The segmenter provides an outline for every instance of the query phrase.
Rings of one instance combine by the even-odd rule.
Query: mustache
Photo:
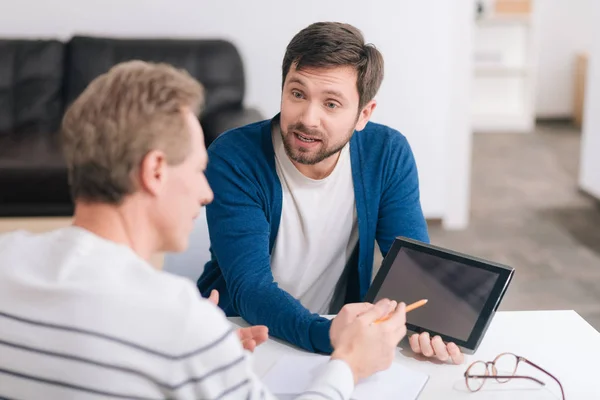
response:
[[[292,132],[294,131],[305,135],[316,139],[322,139],[324,135],[319,130],[311,129],[307,128],[303,123],[299,122],[300,123],[290,124],[288,127],[288,132]]]

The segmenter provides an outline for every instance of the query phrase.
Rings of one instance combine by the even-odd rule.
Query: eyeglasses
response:
[[[500,383],[505,383],[512,379],[525,379],[533,381],[541,385],[545,385],[545,383],[533,377],[515,375],[519,363],[524,362],[530,365],[548,375],[557,382],[560,388],[563,400],[565,400],[564,391],[562,385],[558,379],[547,371],[523,357],[510,353],[502,353],[495,358],[494,361],[489,362],[477,361],[470,365],[464,374],[467,386],[470,391],[475,392],[479,391],[483,386],[487,379],[494,379]]]

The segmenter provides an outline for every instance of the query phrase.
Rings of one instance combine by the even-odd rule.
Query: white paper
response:
[[[395,361],[388,370],[380,372],[358,383],[352,395],[352,399],[361,400],[377,399],[382,400],[416,400],[429,379],[428,375],[408,368]],[[305,391],[316,378],[320,370],[329,360],[327,356],[313,355],[284,355],[271,369],[265,376],[263,381],[273,394],[282,399],[291,399]]]

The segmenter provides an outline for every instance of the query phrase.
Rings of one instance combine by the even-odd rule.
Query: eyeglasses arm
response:
[[[513,376],[515,375],[508,376],[486,375],[471,375],[465,374],[466,378],[481,379],[527,379],[535,382],[543,386],[545,385],[545,383],[533,377],[525,376]]]
[[[560,388],[563,400],[565,400],[565,396],[563,387],[560,381],[553,375],[544,369],[532,362],[522,357],[521,358],[522,360],[528,364],[539,370],[543,372],[549,376],[557,382]]]

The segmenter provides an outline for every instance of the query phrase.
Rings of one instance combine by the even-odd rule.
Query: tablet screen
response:
[[[407,322],[429,331],[442,332],[455,338],[467,341],[478,319],[480,314],[492,292],[499,277],[498,273],[477,268],[405,247],[401,247],[375,299],[388,298],[409,304],[420,299],[429,299],[426,305],[407,314]]]

